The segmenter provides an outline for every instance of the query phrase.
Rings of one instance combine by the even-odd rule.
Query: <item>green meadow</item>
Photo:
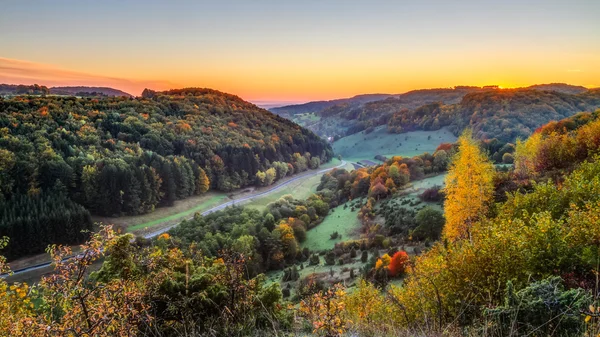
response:
[[[342,155],[343,159],[354,162],[365,159],[374,160],[375,155],[382,155],[388,157],[397,155],[405,157],[410,157],[421,154],[425,152],[433,153],[440,143],[453,143],[458,139],[446,127],[436,131],[416,131],[399,134],[391,134],[386,131],[386,126],[377,127],[373,132],[367,134],[363,131],[343,138],[333,143],[334,153]]]

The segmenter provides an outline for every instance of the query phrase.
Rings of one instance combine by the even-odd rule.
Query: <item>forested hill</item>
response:
[[[55,227],[67,227],[72,236],[59,243],[72,243],[81,237],[76,235],[83,228],[89,228],[89,211],[96,214],[115,216],[151,212],[155,207],[172,204],[175,200],[205,192],[209,188],[226,191],[253,184],[268,184],[286,175],[316,167],[333,156],[331,146],[311,132],[287,120],[231,95],[208,89],[189,88],[164,92],[145,91],[141,98],[110,97],[82,98],[58,96],[19,96],[0,100],[0,237],[6,235],[12,239],[7,255],[12,256],[42,251],[58,231]],[[18,241],[28,236],[36,237],[36,243]]]
[[[132,95],[123,91],[116,89],[108,87],[98,87],[76,86],[65,86],[63,87],[51,87],[49,90],[51,94],[59,95],[63,95],[86,96],[88,95],[93,96],[116,96],[133,97]]]
[[[286,116],[291,116],[297,114],[319,112],[330,107],[340,104],[357,105],[380,100],[394,96],[389,94],[365,94],[359,95],[350,98],[338,99],[326,101],[316,101],[300,104],[290,105],[268,109],[271,111],[279,115]]]
[[[34,85],[22,85],[4,84],[0,84],[0,95],[22,95],[26,94],[35,95],[49,94],[49,89],[45,86],[41,86],[36,84]]]
[[[447,125],[458,134],[467,126],[472,128],[476,137],[482,139],[497,139],[504,142],[511,142],[518,138],[526,138],[539,127],[553,120],[560,120],[583,111],[593,111],[600,106],[600,89],[588,90],[582,93],[574,95],[560,92],[531,89],[500,89],[468,94],[457,104],[446,105],[439,103],[429,104],[411,111],[407,110],[399,111],[393,114],[387,123],[389,132],[402,132],[415,129],[424,130],[434,130]]]
[[[435,130],[448,125],[457,135],[467,126],[472,126],[476,137],[482,139],[497,139],[506,142],[513,142],[517,137],[526,138],[537,128],[553,120],[559,120],[583,111],[593,111],[600,106],[600,90],[592,89],[581,92],[581,88],[562,84],[537,85],[531,88],[510,89],[462,87],[465,90],[451,89],[427,90],[408,93],[400,97],[367,103],[359,107],[349,107],[338,105],[320,112],[321,118],[319,122],[311,125],[310,129],[322,136],[341,137],[382,125],[387,125],[389,132],[396,133],[417,130]]]

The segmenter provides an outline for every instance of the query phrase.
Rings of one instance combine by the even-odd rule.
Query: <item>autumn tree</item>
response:
[[[539,133],[534,134],[525,141],[518,139],[516,145],[514,157],[515,172],[519,178],[528,178],[533,177],[537,174],[536,165],[536,159],[539,147],[541,146],[542,135]]]
[[[210,181],[204,169],[200,168],[198,170],[198,175],[196,187],[196,192],[200,194],[208,191],[210,187]]]
[[[470,130],[465,130],[458,140],[459,150],[453,159],[447,176],[445,180],[445,188],[446,198],[445,209],[446,223],[443,236],[452,241],[470,237],[470,228],[473,223],[484,216],[493,197],[494,185],[493,187],[494,166],[480,148],[473,138]]]
[[[403,274],[407,267],[409,260],[408,254],[404,251],[397,251],[391,258],[388,268],[389,272],[392,277]]]

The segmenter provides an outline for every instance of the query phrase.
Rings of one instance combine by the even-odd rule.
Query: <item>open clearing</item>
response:
[[[291,117],[291,120],[297,124],[302,125],[300,126],[305,126],[316,123],[316,122],[320,121],[321,117],[316,115],[315,113],[304,113],[300,114],[296,114]]]
[[[365,131],[345,137],[333,143],[333,148],[336,154],[341,154],[345,160],[354,162],[365,159],[374,160],[375,155],[383,155],[389,157],[396,155],[406,157],[410,157],[421,154],[425,152],[433,153],[440,143],[454,143],[458,139],[446,127],[436,131],[416,131],[399,134],[392,134],[387,132],[387,126],[380,126],[370,133],[366,135]]]
[[[353,212],[351,211],[351,207],[344,208],[343,204],[331,210],[329,215],[327,215],[322,223],[307,231],[307,235],[306,239],[301,245],[302,248],[307,247],[312,251],[316,251],[332,249],[336,243],[353,239],[359,238],[357,231],[360,227],[360,222],[357,216],[358,214],[358,209]],[[333,240],[330,239],[330,234],[336,231],[343,237]]]

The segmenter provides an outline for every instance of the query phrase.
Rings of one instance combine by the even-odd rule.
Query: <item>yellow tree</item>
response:
[[[445,191],[446,195],[445,210],[446,224],[444,230],[444,236],[451,241],[470,237],[470,226],[484,215],[493,197],[493,178],[495,170],[493,165],[485,154],[481,151],[470,130],[465,130],[458,140],[459,150],[453,159],[445,183]]]
[[[199,172],[197,182],[197,193],[200,194],[207,192],[210,187],[210,181],[207,175],[203,169],[199,167]]]
[[[514,157],[515,172],[519,178],[528,178],[536,176],[536,161],[538,152],[542,141],[542,137],[540,133],[535,133],[529,137],[526,141],[517,140]]]

